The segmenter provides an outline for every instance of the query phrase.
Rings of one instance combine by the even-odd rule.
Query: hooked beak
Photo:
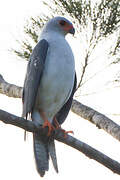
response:
[[[74,35],[75,34],[75,30],[73,26],[69,31],[69,33]]]

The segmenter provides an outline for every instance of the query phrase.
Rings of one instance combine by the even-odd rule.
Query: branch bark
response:
[[[116,123],[114,122],[106,116],[91,108],[75,100],[73,100],[72,105],[72,109],[71,107],[72,112],[76,113],[79,117],[80,116],[85,119],[94,124],[99,128],[103,129],[104,130],[112,136],[119,141],[120,141],[120,126]]]
[[[104,115],[89,107],[85,105],[84,105],[76,100],[73,100],[72,106],[70,110],[79,116],[87,120],[95,125],[100,128],[104,130],[112,136],[119,141],[120,141],[120,126]],[[19,87],[15,85],[9,83],[4,80],[4,79],[0,74],[0,93],[4,94],[10,97],[19,98],[23,97],[22,96],[22,87]]]
[[[69,135],[68,134],[66,138],[64,138],[64,134],[62,131],[58,130],[57,129],[53,135],[54,138],[59,141],[74,148],[75,149],[81,152],[88,157],[95,160],[103,165],[115,173],[120,175],[120,163],[112,159],[99,151],[95,149],[83,142]],[[43,129],[41,126],[34,124],[34,122],[23,119],[25,118],[18,117],[5,111],[1,110],[0,111],[0,120],[5,123],[8,124],[14,125],[25,130],[31,132],[35,132],[40,134],[38,135],[47,135],[47,133],[48,129],[46,128]]]
[[[5,81],[2,75],[0,75],[0,93],[3,94],[4,94],[9,97],[20,98],[22,97],[22,89],[24,88],[14,85],[15,84],[11,84]]]

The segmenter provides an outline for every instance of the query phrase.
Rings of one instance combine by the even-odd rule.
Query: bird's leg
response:
[[[56,118],[55,116],[53,119],[55,126],[56,129],[61,129],[61,127]]]
[[[47,136],[50,136],[52,131],[55,130],[54,126],[49,122],[44,111],[40,110],[40,114],[42,118],[44,121],[44,123],[42,127],[44,127],[42,128],[48,127],[48,132]]]
[[[61,127],[56,118],[55,116],[53,120],[56,127],[56,129],[60,129],[64,134],[64,138],[66,138],[68,133],[70,133],[74,134],[74,132],[72,131],[67,131],[61,128]]]

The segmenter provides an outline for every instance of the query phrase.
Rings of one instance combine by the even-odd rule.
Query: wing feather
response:
[[[76,90],[77,80],[76,74],[75,73],[74,85],[70,96],[68,100],[67,101],[56,115],[56,118],[59,124],[61,125],[65,120],[66,119],[71,107],[74,94]]]
[[[44,68],[45,60],[47,55],[48,47],[49,46],[47,41],[44,39],[38,42],[38,43],[33,50],[32,54],[31,54],[27,68],[27,71],[24,83],[23,94],[22,98],[23,102],[23,110],[22,117],[26,117],[27,119],[28,114],[32,112],[35,102],[38,89],[42,75]]]

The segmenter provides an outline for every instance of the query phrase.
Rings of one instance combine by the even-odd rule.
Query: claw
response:
[[[63,131],[64,135],[64,138],[67,138],[68,133],[70,133],[74,134],[74,132],[72,131],[66,131],[63,129],[60,130]]]

